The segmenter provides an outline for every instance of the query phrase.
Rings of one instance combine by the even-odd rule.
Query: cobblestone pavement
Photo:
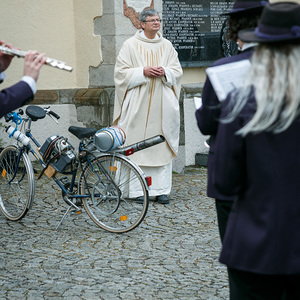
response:
[[[1,250],[0,271],[0,299],[148,299],[187,299],[220,300],[229,299],[226,268],[218,262],[220,243],[217,229],[215,208],[213,200],[206,197],[206,169],[195,167],[188,167],[183,174],[173,174],[172,200],[169,205],[162,205],[155,202],[150,202],[148,213],[143,223],[131,232],[122,234],[109,233],[96,226],[88,217],[87,213],[68,215],[59,229],[55,230],[67,207],[61,197],[61,193],[54,182],[45,176],[36,182],[36,193],[33,206],[24,219],[18,222],[9,221],[0,213],[1,234],[0,239]]]

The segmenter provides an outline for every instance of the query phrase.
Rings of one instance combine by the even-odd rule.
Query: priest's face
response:
[[[157,16],[148,16],[145,21],[146,22],[141,22],[141,25],[144,30],[146,37],[148,33],[149,35],[155,34],[159,31],[161,23],[161,21],[159,15],[155,15]]]

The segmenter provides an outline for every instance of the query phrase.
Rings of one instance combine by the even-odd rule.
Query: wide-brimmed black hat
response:
[[[232,9],[229,12],[221,14],[220,16],[236,16],[253,13],[257,13],[261,12],[263,8],[268,2],[269,1],[255,0],[237,0],[233,5]]]
[[[266,6],[263,10],[258,26],[254,29],[248,29],[242,30],[238,33],[238,37],[245,42],[272,43],[287,41],[295,42],[300,41],[300,5],[292,2],[277,2],[279,3],[270,4]]]

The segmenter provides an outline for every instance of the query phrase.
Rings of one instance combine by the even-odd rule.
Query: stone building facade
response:
[[[66,0],[62,1],[56,0],[39,1],[35,0],[2,0],[2,8],[0,12],[0,16],[3,21],[3,34],[0,38],[23,50],[36,49],[50,56],[64,61],[74,69],[71,73],[48,67],[42,69],[38,83],[38,90],[33,104],[44,106],[48,106],[61,115],[60,125],[54,124],[52,120],[46,120],[35,129],[37,138],[41,140],[52,134],[58,133],[67,137],[76,144],[75,140],[67,131],[68,125],[76,125],[100,128],[112,125],[112,119],[114,99],[114,85],[113,72],[116,57],[124,41],[135,33],[139,25],[137,21],[139,10],[149,6],[162,11],[162,0]],[[180,153],[173,166],[174,171],[181,172],[186,165],[192,165],[196,163],[196,154],[201,153],[206,156],[207,150],[203,143],[205,139],[200,133],[196,125],[193,97],[200,96],[205,78],[204,68],[184,68],[183,84],[180,98],[181,118]],[[22,74],[23,61],[14,59],[12,65],[7,71],[7,79],[1,88],[8,86],[19,80]]]

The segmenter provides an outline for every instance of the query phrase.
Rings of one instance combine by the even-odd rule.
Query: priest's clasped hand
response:
[[[144,67],[144,75],[147,77],[158,77],[165,76],[165,72],[164,68],[160,66],[161,67],[153,67],[147,66],[149,67]]]

